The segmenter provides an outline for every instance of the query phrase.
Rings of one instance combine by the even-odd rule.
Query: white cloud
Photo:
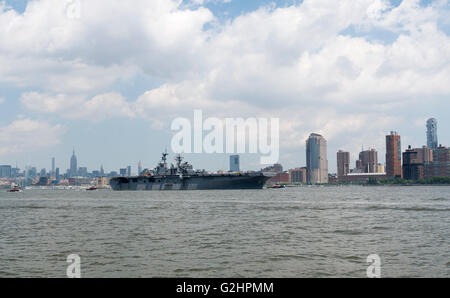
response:
[[[61,94],[58,94],[54,96],[50,96],[46,94],[42,94],[37,92],[30,92],[22,94],[21,98],[21,102],[24,107],[29,110],[34,112],[41,113],[52,113],[64,115],[73,113],[74,110],[79,109],[84,102],[84,98],[79,96],[69,96]]]
[[[411,106],[427,99],[427,105],[437,104],[450,93],[450,38],[438,25],[449,15],[448,1],[440,0],[425,8],[417,0],[405,0],[396,8],[386,0],[306,0],[296,6],[277,8],[273,6],[265,7],[220,24],[209,10],[200,5],[207,1],[192,1],[195,5],[182,6],[180,1],[153,1],[135,0],[132,5],[123,1],[82,1],[81,19],[67,19],[63,1],[41,0],[29,3],[25,14],[21,15],[4,7],[0,11],[0,65],[0,82],[22,87],[39,87],[40,92],[25,92],[20,98],[27,111],[57,114],[67,118],[88,119],[96,121],[113,117],[142,118],[152,121],[153,128],[160,129],[177,116],[189,116],[194,108],[202,108],[208,116],[235,117],[266,116],[282,118],[282,146],[289,149],[304,146],[304,140],[311,131],[321,132],[329,139],[343,139],[349,148],[360,148],[362,142],[367,144],[393,126],[401,126]],[[160,87],[151,89],[136,98],[125,99],[126,94],[112,92],[119,80],[132,80],[138,72],[165,82]],[[363,37],[378,31],[391,33],[396,38],[389,42]],[[350,26],[356,27],[359,38],[342,32]],[[349,132],[357,137],[348,137]]]
[[[116,117],[121,117],[134,118],[135,114],[133,105],[127,102],[123,96],[117,93],[107,93],[98,95],[88,100],[82,96],[72,95],[58,94],[54,96],[35,92],[23,93],[21,97],[21,102],[24,107],[30,111],[43,114],[57,114],[62,117],[72,119],[85,119],[95,122]]]
[[[189,72],[198,65],[196,58],[208,36],[208,32],[203,31],[203,26],[207,23],[213,21],[214,17],[210,11],[202,7],[191,9],[180,9],[180,1],[164,0],[147,1],[141,0],[134,0],[132,4],[123,1],[81,0],[81,18],[70,18],[67,14],[67,2],[56,0],[42,0],[29,2],[23,15],[5,7],[4,2],[0,6],[0,63],[6,66],[0,70],[0,82],[22,86],[44,86],[47,90],[59,92],[74,92],[93,91],[112,85],[117,79],[128,78],[136,74],[140,69],[151,75],[166,78],[176,77]]]
[[[53,146],[59,143],[60,141],[59,137],[64,133],[65,129],[60,125],[52,125],[48,123],[27,119],[15,120],[9,125],[5,127],[0,127],[0,155],[6,155],[14,153],[28,152]]]

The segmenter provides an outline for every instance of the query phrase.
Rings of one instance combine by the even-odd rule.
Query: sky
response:
[[[336,172],[336,152],[340,149],[351,152],[352,165],[362,147],[378,149],[380,163],[384,161],[386,134],[394,130],[401,134],[403,149],[410,145],[417,147],[426,144],[425,121],[431,117],[437,118],[439,143],[450,146],[450,8],[450,0],[421,1],[417,0],[340,0],[269,1],[203,0],[108,1],[104,0],[0,0],[0,164],[16,164],[23,169],[28,165],[50,169],[52,156],[56,158],[56,165],[64,172],[69,166],[71,152],[75,148],[79,165],[96,171],[102,164],[107,172],[131,165],[135,173],[139,160],[148,168],[154,167],[175,133],[169,127],[177,116],[192,119],[194,109],[201,109],[205,117],[280,118],[280,163],[287,169],[305,165],[305,140],[311,132],[322,134],[328,141],[329,172]],[[228,154],[189,154],[185,157],[198,169],[228,170]],[[259,154],[241,155],[241,169],[261,169]]]

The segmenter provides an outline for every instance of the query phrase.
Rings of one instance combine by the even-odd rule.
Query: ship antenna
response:
[[[176,158],[175,159],[177,163],[178,168],[181,168],[181,165],[183,158],[181,153],[178,153]]]
[[[166,159],[167,161],[167,157],[169,154],[167,152],[167,148],[166,148],[164,153],[162,155],[162,159],[164,167],[165,168],[167,168],[167,164]]]

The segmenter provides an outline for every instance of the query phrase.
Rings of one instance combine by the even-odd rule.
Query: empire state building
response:
[[[77,168],[78,170],[77,163],[77,158],[75,154],[75,152],[73,149],[73,154],[70,161],[70,176],[73,177],[77,176]]]

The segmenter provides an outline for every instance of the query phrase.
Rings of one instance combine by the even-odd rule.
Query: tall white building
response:
[[[427,120],[427,125],[426,123],[427,129],[427,147],[434,150],[438,148],[437,128],[437,121],[435,118],[431,118]]]
[[[327,148],[327,142],[324,137],[316,133],[312,133],[306,141],[306,150],[307,172],[307,182],[311,184],[328,183],[328,171]]]

